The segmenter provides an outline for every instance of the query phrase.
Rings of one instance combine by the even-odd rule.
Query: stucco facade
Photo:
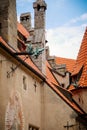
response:
[[[72,118],[71,115],[74,111],[54,92],[46,83],[43,84],[39,78],[22,65],[19,66],[14,72],[10,73],[12,65],[14,67],[15,67],[21,64],[12,57],[5,52],[1,50],[0,51],[0,60],[1,58],[2,62],[0,62],[0,71],[2,75],[1,74],[0,81],[0,126],[0,130],[4,130],[2,129],[8,130],[8,126],[10,129],[11,122],[13,125],[13,118],[16,118],[17,124],[21,130],[29,130],[29,125],[35,126],[41,130],[44,130],[49,129],[47,130],[53,129],[57,130],[58,129],[64,130],[65,129],[64,126],[67,125],[67,121],[69,121],[70,124],[76,124],[75,119]],[[15,111],[15,101],[17,98],[16,105],[17,103],[19,104],[18,111]],[[26,87],[24,87],[23,79],[24,75],[26,78]],[[12,105],[12,111],[10,108]],[[21,116],[17,116],[19,115],[19,112]],[[35,86],[36,83],[36,88]],[[9,72],[9,76],[8,74]],[[16,113],[16,117],[15,116]]]

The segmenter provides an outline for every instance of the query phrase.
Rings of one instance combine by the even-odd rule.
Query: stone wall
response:
[[[0,34],[7,43],[15,49],[17,49],[17,23],[16,8],[16,0],[0,0],[0,31],[1,29]]]

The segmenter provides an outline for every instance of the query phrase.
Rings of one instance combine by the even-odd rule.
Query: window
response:
[[[23,76],[23,89],[26,90],[27,90],[27,83],[26,78],[27,77]]]
[[[29,130],[39,130],[39,127],[33,125],[29,125]]]

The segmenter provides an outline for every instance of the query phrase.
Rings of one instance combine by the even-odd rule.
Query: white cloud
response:
[[[64,25],[74,24],[72,23],[82,22],[86,21],[87,23],[87,13],[86,13],[84,14],[83,14],[80,16],[70,20],[69,23],[68,23]]]
[[[55,55],[59,57],[73,58],[76,59],[81,43],[85,29],[85,27],[84,26],[72,27],[62,26],[64,27],[59,27],[55,29],[51,29],[47,30],[47,36],[48,44],[50,48],[50,55]]]
[[[50,48],[50,53],[51,55],[55,55],[61,57],[72,58],[76,59],[78,53],[82,40],[85,30],[85,29],[87,25],[87,13],[86,13],[82,15],[81,16],[71,20],[66,24],[63,26],[57,28],[51,29],[50,28],[47,32],[47,36],[48,44]],[[74,26],[71,25],[74,23]],[[75,25],[77,22],[77,26]]]

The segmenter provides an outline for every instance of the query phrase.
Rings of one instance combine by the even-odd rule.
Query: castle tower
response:
[[[17,22],[16,7],[16,0],[0,0],[0,36],[2,36],[2,37],[9,45],[15,49],[17,49]]]
[[[29,12],[27,13],[25,13],[21,14],[20,19],[21,24],[26,28],[28,32],[31,30],[31,13]]]
[[[34,62],[42,72],[44,75],[46,71],[46,67],[45,69],[46,65],[45,66],[46,62],[46,58],[45,43],[46,39],[45,38],[45,16],[46,18],[45,14],[47,7],[46,3],[44,2],[46,1],[40,0],[35,0],[37,1],[33,3],[34,13],[34,30],[33,43],[32,43],[34,48],[38,47],[39,48],[44,48],[44,52],[43,50],[42,54],[39,55],[37,59],[36,59],[32,57],[32,59]]]
[[[33,3],[34,13],[34,25],[35,29],[39,29],[40,28],[45,29],[45,12],[47,8],[47,3],[46,5],[45,1],[41,0],[35,0],[37,1]]]

